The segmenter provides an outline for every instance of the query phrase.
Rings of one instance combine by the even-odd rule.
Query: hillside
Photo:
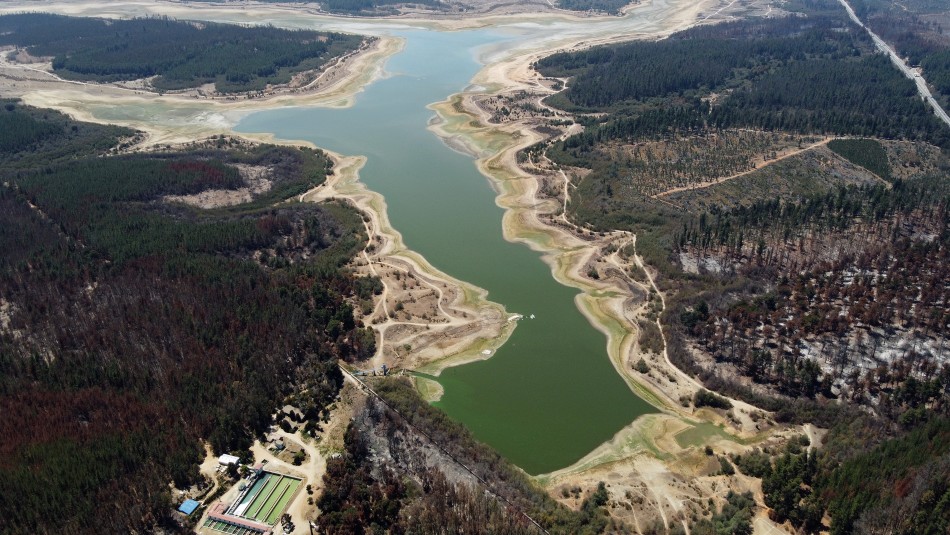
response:
[[[605,513],[606,491],[602,488],[586,497],[579,510],[573,511],[555,501],[522,471],[489,447],[477,441],[467,429],[421,399],[409,381],[403,378],[371,378],[366,383],[373,391],[356,407],[345,437],[345,453],[329,462],[324,480],[326,489],[319,502],[321,513],[318,523],[321,531],[328,533],[485,533],[532,534],[540,532],[539,527],[552,534],[585,535],[608,532],[625,528],[610,521]]]
[[[169,481],[179,488],[205,484],[197,472],[204,439],[219,453],[244,450],[271,421],[271,413],[290,398],[311,419],[318,419],[343,383],[335,362],[373,353],[374,337],[355,324],[350,301],[363,285],[342,267],[367,242],[358,213],[344,204],[309,205],[280,202],[322,182],[331,163],[320,151],[216,142],[183,151],[108,155],[108,149],[136,135],[134,131],[75,122],[59,114],[5,101],[0,120],[18,134],[4,136],[0,158],[2,221],[0,287],[0,452],[0,529],[3,533],[152,531],[159,528],[178,530],[172,519]],[[239,189],[260,174],[268,184],[245,203],[200,210],[167,196]]]
[[[950,406],[950,370],[947,253],[950,248],[949,131],[919,100],[912,84],[877,51],[864,31],[850,22],[838,4],[830,1],[788,2],[791,16],[697,27],[656,42],[605,46],[550,56],[535,63],[538,71],[563,90],[545,101],[573,115],[584,131],[525,151],[519,161],[542,176],[567,175],[566,215],[582,235],[622,230],[636,233],[636,245],[617,254],[640,256],[647,264],[666,299],[656,311],[666,335],[641,321],[640,346],[657,353],[665,349],[671,361],[713,390],[775,412],[777,420],[832,428],[829,440],[815,459],[800,452],[770,452],[764,489],[773,519],[814,531],[828,511],[832,533],[849,533],[920,514],[930,506],[919,496],[883,514],[872,505],[890,500],[891,486],[925,466],[942,466],[946,455],[932,438],[918,455],[893,459],[875,490],[843,501],[833,482],[846,478],[856,489],[877,476],[852,468],[923,429],[944,426]],[[900,529],[940,532],[950,519],[944,513]],[[947,489],[921,476],[920,488],[944,497]],[[561,190],[542,185],[544,195],[561,196]],[[645,281],[645,274],[631,270],[630,278]]]

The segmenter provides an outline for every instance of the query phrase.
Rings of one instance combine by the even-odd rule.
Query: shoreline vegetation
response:
[[[284,29],[171,20],[166,18],[102,19],[32,13],[28,14],[0,15],[0,46],[15,48],[6,54],[9,61],[27,64],[38,63],[47,65],[56,76],[72,81],[105,83],[121,82],[131,87],[160,93],[195,89],[200,96],[263,95],[276,89],[303,89],[317,80],[335,60],[336,64],[366,45],[364,38],[351,34]],[[175,43],[175,54],[167,54],[170,41]]]
[[[147,109],[154,104],[163,103],[191,110],[202,110],[204,121],[177,126],[166,125],[156,126],[150,117],[122,122],[124,126],[145,132],[146,136],[139,146],[143,148],[165,144],[182,144],[213,136],[230,134],[230,125],[236,122],[236,118],[253,112],[276,107],[317,105],[331,107],[346,107],[352,105],[353,98],[368,84],[383,75],[382,66],[386,59],[403,48],[402,38],[380,37],[358,53],[348,57],[336,68],[340,73],[324,84],[315,85],[310,89],[293,94],[277,92],[258,98],[241,100],[200,98],[188,93],[161,95],[142,90],[130,89],[117,84],[97,84],[68,81],[52,77],[43,69],[31,69],[0,61],[0,72],[10,81],[8,87],[4,87],[5,96],[18,97],[31,106],[55,109],[87,122],[103,122],[89,110],[104,106],[131,106]]]
[[[380,0],[328,0],[325,6],[306,0],[291,0],[287,2],[276,2],[261,0],[251,3],[228,0],[192,0],[188,1],[160,0],[163,5],[160,10],[145,10],[144,13],[158,13],[178,17],[177,13],[204,10],[208,12],[219,12],[239,7],[244,11],[251,11],[255,14],[268,13],[304,13],[311,17],[360,21],[393,21],[441,25],[445,29],[455,29],[459,26],[484,25],[487,20],[510,19],[515,16],[535,18],[539,15],[561,18],[590,19],[621,16],[652,0],[633,0],[629,2],[622,0],[531,0],[515,3],[498,0],[461,0],[451,5],[439,0],[423,0],[419,2]],[[100,13],[83,1],[73,2],[65,0],[57,10],[69,15],[77,15],[88,12]],[[144,6],[144,3],[131,1],[126,4]],[[198,21],[202,17],[190,17]]]
[[[544,138],[527,124],[492,125],[475,99],[525,89],[553,93],[529,66],[553,50],[535,50],[486,66],[472,81],[485,92],[462,92],[431,106],[440,119],[429,127],[451,146],[463,146],[478,156],[477,165],[499,191],[498,204],[504,208],[505,239],[521,242],[541,252],[558,282],[581,290],[576,303],[592,325],[606,335],[609,359],[633,390],[665,412],[637,420],[576,465],[536,479],[550,492],[578,484],[590,488],[618,470],[628,477],[630,487],[646,482],[665,526],[686,522],[682,502],[714,494],[715,481],[708,478],[684,485],[685,479],[673,473],[662,461],[675,458],[688,464],[691,473],[705,473],[705,455],[696,447],[681,447],[677,438],[686,430],[703,424],[718,451],[742,453],[745,442],[782,441],[798,431],[784,428],[768,436],[756,423],[764,415],[754,407],[732,399],[735,421],[711,409],[686,410],[681,406],[681,397],[693,395],[701,386],[662,357],[654,356],[650,365],[663,371],[664,382],[653,382],[628,370],[641,354],[638,347],[640,308],[630,309],[629,292],[653,296],[661,305],[663,297],[639,256],[601,255],[612,243],[617,251],[635,243],[635,236],[623,232],[597,235],[568,224],[552,224],[538,215],[555,213],[559,208],[539,199],[540,179],[518,168],[517,153]],[[305,202],[344,197],[361,210],[371,245],[358,256],[356,270],[379,275],[384,281],[398,271],[440,291],[435,307],[445,319],[444,333],[456,341],[448,344],[433,339],[421,347],[414,342],[427,336],[392,319],[384,296],[364,317],[382,320],[375,327],[383,338],[395,333],[398,341],[413,340],[413,357],[404,356],[403,365],[436,375],[443,368],[490,356],[514,326],[500,306],[484,301],[483,291],[434,270],[422,257],[404,248],[399,233],[389,225],[383,198],[358,182],[361,157],[330,154],[335,170],[324,184],[300,196]],[[137,106],[158,100],[206,108],[226,118],[273,107],[292,105],[350,106],[354,94],[381,74],[383,62],[402,47],[400,39],[380,37],[371,46],[348,59],[334,82],[300,94],[278,94],[245,101],[198,100],[194,95],[147,95],[105,84],[77,86],[7,64],[0,65],[0,72],[15,72],[23,78],[3,90],[33,106],[57,109],[84,121],[103,122],[88,111],[88,105],[106,102]],[[575,37],[557,44],[559,50],[669,34],[722,13],[721,3],[710,0],[702,2],[671,2],[664,21],[647,21],[639,33],[626,31],[607,36]],[[173,144],[229,133],[228,121],[177,127],[156,126],[145,119],[124,124],[147,132],[147,137],[135,149]],[[611,269],[612,263],[621,273],[636,267],[648,275],[640,280],[607,277],[595,279],[588,274]],[[491,24],[497,17],[434,22],[437,27],[455,29]],[[300,145],[263,136],[242,136],[257,141]],[[748,490],[755,483],[747,478],[732,483]],[[571,498],[556,496],[558,500],[571,506]],[[186,8],[178,7],[169,10],[180,15]],[[623,492],[619,484],[611,492]]]
[[[383,197],[365,188],[357,179],[363,158],[329,154],[337,170],[317,189],[302,195],[300,199],[315,200],[339,197],[348,199],[368,216],[365,224],[372,238],[370,247],[354,265],[358,273],[381,274],[387,281],[385,294],[400,298],[394,278],[417,279],[416,286],[436,289],[439,296],[433,310],[431,325],[423,326],[418,318],[401,321],[382,302],[367,314],[365,320],[377,329],[381,338],[380,346],[393,348],[398,365],[436,374],[443,368],[486,358],[507,339],[515,325],[501,307],[484,299],[484,290],[455,279],[437,270],[419,255],[405,248],[400,234],[389,225]],[[146,106],[151,102],[173,102],[187,107],[211,105],[223,119],[171,129],[158,127],[147,119],[121,122],[125,126],[142,131],[145,135],[130,151],[191,144],[196,139],[232,134],[227,125],[231,120],[224,117],[287,105],[351,106],[353,98],[363,87],[384,74],[381,67],[387,58],[401,50],[403,39],[384,36],[371,38],[370,45],[347,57],[335,68],[340,72],[326,84],[315,84],[295,94],[271,92],[259,98],[241,100],[205,98],[194,104],[195,94],[160,94],[129,90],[117,84],[91,84],[41,77],[25,85],[21,79],[13,93],[29,105],[61,111],[83,121],[102,122],[86,109],[90,104],[99,105],[107,100],[113,105]],[[268,135],[259,136],[241,134],[244,138],[266,143],[312,146],[308,143],[278,140]],[[70,89],[34,90],[50,86],[58,87],[80,84],[80,91]],[[8,63],[1,66],[22,74],[25,66]],[[439,399],[437,387],[427,399]],[[413,346],[410,360],[408,351],[401,348]]]
[[[652,270],[637,253],[623,258],[616,253],[636,244],[636,236],[627,232],[592,232],[568,222],[561,206],[554,204],[549,196],[539,194],[546,181],[519,165],[518,153],[551,136],[539,131],[537,122],[515,119],[502,124],[491,121],[493,113],[481,105],[486,98],[526,91],[544,95],[555,94],[561,86],[540,76],[530,66],[551,51],[524,55],[491,65],[473,78],[473,84],[487,89],[483,92],[462,92],[430,106],[439,116],[429,127],[451,147],[479,157],[476,164],[499,192],[496,203],[504,209],[504,236],[543,253],[543,260],[550,265],[553,276],[562,284],[581,290],[576,304],[593,326],[605,334],[610,361],[632,390],[662,411],[639,418],[575,464],[535,479],[566,505],[573,499],[558,494],[568,487],[596,488],[598,481],[613,480],[609,495],[620,502],[646,487],[650,491],[642,499],[655,504],[663,525],[669,528],[680,522],[686,524],[684,503],[715,495],[716,480],[700,477],[708,474],[703,452],[698,448],[683,447],[678,437],[688,430],[699,429],[702,442],[730,455],[742,454],[753,444],[769,448],[808,431],[800,426],[774,426],[767,412],[736,399],[729,399],[730,411],[683,407],[683,399],[696,396],[703,386],[671,363],[664,353],[651,356],[638,342],[644,327],[639,321],[650,303],[630,303],[638,296],[651,295],[661,304],[665,293],[654,283]],[[754,490],[753,478],[734,478],[726,484],[739,493]],[[658,380],[634,372],[633,364],[646,356]],[[762,508],[753,522],[762,529],[777,528]],[[601,41],[584,40],[584,47],[631,40],[630,35]],[[645,275],[640,281],[624,274],[635,270]],[[675,460],[680,467],[677,474],[665,463]],[[539,101],[530,101],[535,110],[546,107]],[[553,110],[552,120],[558,120],[558,110]],[[635,519],[620,512],[621,518]]]
[[[477,100],[493,123],[529,124],[554,142],[532,145],[517,156],[524,168],[538,175],[542,197],[555,206],[552,221],[568,224],[561,205],[584,235],[604,238],[624,228],[639,235],[636,249],[603,247],[606,258],[641,255],[656,272],[629,270],[630,277],[666,291],[642,319],[663,318],[662,325],[641,322],[640,347],[665,357],[712,389],[775,412],[767,417],[785,423],[814,423],[830,429],[823,441],[808,434],[807,445],[822,445],[818,452],[753,450],[730,458],[743,473],[762,477],[762,498],[753,500],[775,520],[809,532],[830,525],[833,534],[904,522],[901,533],[947,529],[946,514],[929,515],[930,504],[915,497],[903,501],[897,481],[905,477],[929,496],[946,495],[946,488],[916,474],[941,461],[941,441],[928,442],[923,448],[874,470],[862,469],[862,460],[887,450],[925,428],[938,429],[947,416],[946,303],[946,129],[920,101],[911,83],[880,54],[862,29],[851,24],[836,2],[809,1],[785,7],[803,11],[806,16],[759,18],[690,29],[661,42],[638,42],[550,56],[536,64],[546,86],[569,89],[543,101],[578,114],[568,118],[542,106],[543,89]],[[701,391],[682,405],[707,406],[734,416],[734,401]],[[598,282],[618,275],[609,265],[593,263],[585,272]],[[648,355],[630,366],[639,374],[657,378],[655,360]],[[871,95],[846,86],[876,79]],[[675,435],[680,445],[694,443],[695,433],[691,429]],[[840,479],[869,491],[839,490]],[[780,227],[787,233],[757,234],[755,229]],[[733,474],[728,460],[720,459],[722,473]],[[808,79],[812,92],[800,93],[800,81]],[[820,283],[846,294],[822,293]],[[730,257],[707,254],[732,247]],[[718,56],[720,61],[695,61],[696,56]],[[751,62],[745,46],[758,47]],[[801,151],[796,155],[785,152],[796,144]],[[571,122],[586,126],[581,135]]]

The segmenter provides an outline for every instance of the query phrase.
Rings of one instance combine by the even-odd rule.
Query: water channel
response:
[[[496,194],[486,177],[478,172],[472,158],[448,148],[426,126],[434,113],[425,107],[465,88],[481,66],[478,57],[514,38],[512,33],[494,29],[460,32],[413,30],[392,32],[406,40],[405,49],[387,61],[387,76],[367,86],[350,109],[286,108],[255,113],[244,118],[235,129],[247,133],[273,133],[277,138],[307,141],[343,154],[363,154],[369,159],[360,173],[362,182],[385,197],[392,226],[402,233],[406,246],[422,254],[435,267],[455,277],[489,290],[488,298],[525,317],[509,340],[490,359],[445,370],[438,379],[446,391],[437,405],[465,425],[478,437],[531,474],[546,473],[573,464],[642,414],[655,410],[631,391],[608,360],[605,336],[592,327],[573,302],[577,291],[557,283],[538,253],[502,238],[502,210],[495,203]]]

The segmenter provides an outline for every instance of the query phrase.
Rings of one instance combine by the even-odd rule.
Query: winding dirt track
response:
[[[651,196],[657,199],[680,192],[694,190],[702,189],[721,184],[747,175],[760,170],[772,164],[827,144],[834,138],[826,137],[820,141],[803,148],[797,149],[772,159],[767,160],[758,164],[752,169],[729,176],[725,177],[674,188]]]

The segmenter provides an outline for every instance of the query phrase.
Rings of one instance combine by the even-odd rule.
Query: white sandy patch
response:
[[[190,195],[167,195],[163,197],[163,202],[180,203],[204,209],[232,206],[249,202],[257,195],[269,191],[273,185],[269,177],[270,172],[267,168],[240,164],[236,166],[239,170],[247,185],[241,188],[233,189],[213,189]]]

